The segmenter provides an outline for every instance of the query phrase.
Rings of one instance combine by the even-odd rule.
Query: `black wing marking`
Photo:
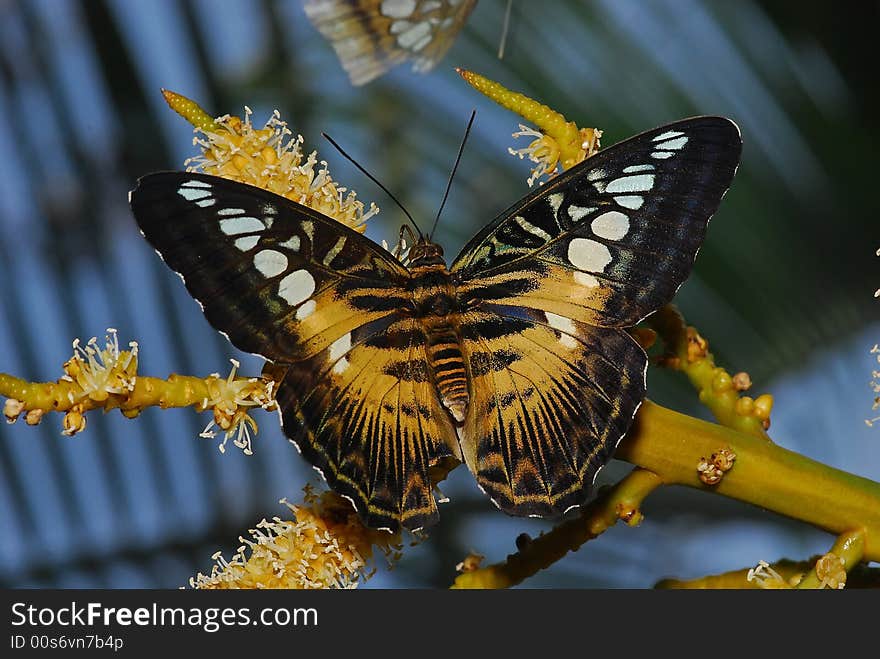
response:
[[[557,177],[501,214],[466,246],[450,268],[458,279],[462,303],[477,300],[536,308],[595,325],[615,327],[631,326],[670,300],[690,272],[710,219],[731,183],[740,158],[742,142],[736,124],[722,117],[698,117],[659,127],[608,148]]]

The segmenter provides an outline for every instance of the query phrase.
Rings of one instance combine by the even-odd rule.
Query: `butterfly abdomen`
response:
[[[467,378],[457,330],[449,323],[439,319],[439,322],[423,324],[428,342],[428,359],[442,403],[450,412],[457,422],[463,422],[469,399]]]
[[[448,270],[440,258],[424,258],[410,268],[413,275],[413,298],[416,310],[415,314],[425,335],[428,361],[435,385],[442,403],[457,422],[463,422],[469,401],[468,380],[463,358],[457,320],[459,315],[455,293]]]

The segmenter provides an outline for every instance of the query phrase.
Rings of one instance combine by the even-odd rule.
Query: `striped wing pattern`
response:
[[[626,432],[645,392],[646,355],[627,333],[617,329],[593,327],[574,321],[531,310],[486,305],[462,318],[462,343],[468,358],[472,396],[462,435],[463,455],[479,484],[497,506],[511,515],[552,517],[584,502],[597,471],[604,465],[620,437]]]
[[[352,499],[365,520],[376,528],[420,528],[437,518],[428,471],[442,457],[457,451],[448,419],[437,413],[437,398],[426,380],[415,377],[425,373],[425,337],[406,328],[397,311],[408,304],[408,271],[384,250],[360,234],[312,210],[257,188],[207,175],[172,172],[146,175],[131,194],[131,206],[143,233],[203,308],[206,318],[238,348],[266,358],[279,386],[276,392],[285,433],[323,474],[332,488]]]
[[[476,0],[305,0],[304,7],[307,15],[314,25],[331,44],[354,85],[362,85],[380,76],[396,65],[411,59],[415,72],[426,72],[432,69],[445,55],[476,4]]]
[[[354,330],[324,352],[290,365],[273,364],[266,369],[280,385],[276,400],[280,408],[284,430],[308,460],[318,468],[336,492],[353,500],[367,526],[396,530],[399,525],[414,530],[435,524],[438,518],[429,471],[444,458],[458,456],[457,445],[448,441],[455,436],[449,417],[442,408],[428,374],[424,338],[414,319],[394,315]]]
[[[490,316],[467,314],[462,325],[463,344],[471,370],[471,406],[461,439],[462,450],[482,487],[505,512],[520,515],[555,515],[584,501],[596,474],[627,429],[644,395],[646,356],[622,328],[631,326],[669,301],[689,273],[711,217],[732,181],[741,151],[740,131],[728,119],[702,116],[658,128],[611,147],[562,174],[502,214],[468,244],[451,267],[462,305],[473,305]],[[483,373],[487,354],[495,367]]]

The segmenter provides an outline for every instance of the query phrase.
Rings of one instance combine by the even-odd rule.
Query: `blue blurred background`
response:
[[[858,17],[814,3],[674,0],[606,0],[542,3],[515,0],[505,58],[496,58],[506,0],[481,0],[444,62],[428,76],[413,75],[405,65],[366,87],[352,88],[330,47],[308,22],[298,1],[204,0],[137,2],[126,0],[8,0],[0,4],[0,214],[0,370],[35,380],[55,380],[76,336],[86,339],[114,326],[123,340],[140,342],[142,375],[226,373],[230,356],[241,360],[244,373],[258,374],[260,363],[240,354],[211,329],[179,281],[141,239],[126,203],[135,177],[157,169],[178,169],[193,152],[191,127],[164,106],[161,86],[193,98],[215,115],[253,109],[255,123],[263,123],[275,108],[330,164],[334,177],[385,209],[367,230],[370,238],[394,240],[401,217],[394,207],[319,138],[326,130],[399,196],[418,219],[433,217],[471,108],[478,119],[437,237],[450,255],[495,214],[526,193],[527,164],[507,155],[518,119],[475,94],[451,68],[468,67],[543,101],[581,125],[602,127],[606,146],[656,125],[694,114],[724,114],[738,122],[745,142],[743,163],[677,303],[710,341],[720,364],[751,373],[756,393],[772,392],[776,398],[771,435],[780,444],[861,476],[880,480],[880,428],[870,428],[872,347],[879,340],[876,204],[877,104],[875,37],[878,3],[860,3]],[[188,410],[148,411],[132,422],[117,413],[89,418],[88,430],[73,438],[61,437],[58,414],[33,427],[0,426],[0,585],[22,587],[179,587],[198,571],[209,572],[215,550],[229,556],[248,527],[284,511],[278,498],[300,499],[302,485],[317,478],[266,414],[251,458],[197,437],[208,420]],[[524,584],[530,587],[649,587],[664,576],[693,577],[828,550],[830,536],[750,506],[675,487],[651,496],[641,528],[615,528]],[[550,528],[546,522],[508,518],[491,507],[464,469],[457,469],[442,488],[452,498],[430,540],[408,550],[393,571],[380,570],[367,587],[445,587],[453,580],[455,564],[473,549],[495,562],[511,551],[517,534]],[[649,372],[649,395],[662,404],[706,416],[677,374]],[[613,461],[599,479],[611,483],[630,467]]]

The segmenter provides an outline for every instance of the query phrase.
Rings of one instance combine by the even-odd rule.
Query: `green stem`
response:
[[[859,530],[864,534],[864,559],[880,561],[880,484],[825,465],[756,436],[693,418],[646,401],[640,410],[633,428],[618,448],[615,457],[632,462],[657,474],[666,485],[675,484],[715,491],[719,494],[744,501],[807,523],[837,535]],[[707,486],[699,480],[697,465],[701,458],[727,446],[737,455],[735,463],[717,485]]]

